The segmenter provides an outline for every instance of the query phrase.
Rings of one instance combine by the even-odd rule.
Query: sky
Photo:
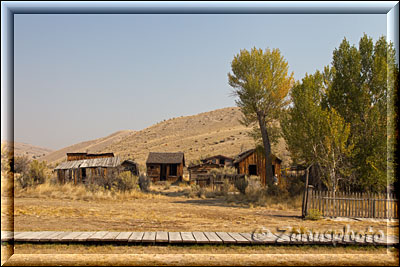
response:
[[[289,15],[271,14],[256,15],[182,14],[130,14],[120,15],[15,14],[14,22],[14,140],[53,149],[58,149],[80,142],[106,136],[118,130],[141,130],[165,119],[195,114],[236,105],[227,77],[232,59],[241,49],[262,48],[279,48],[296,80],[300,80],[307,73],[313,73],[331,63],[333,50],[338,47],[344,37],[352,44],[357,45],[364,33],[376,40],[387,33],[387,20],[385,14],[339,15],[307,15],[293,14]]]

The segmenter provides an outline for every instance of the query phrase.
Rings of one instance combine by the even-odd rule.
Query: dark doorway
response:
[[[160,179],[160,181],[165,181],[166,179],[166,165],[162,164],[161,164]]]
[[[82,183],[86,183],[86,170],[84,167],[82,170]]]
[[[249,166],[248,170],[249,168],[249,175],[257,175],[257,165],[249,165],[248,168]]]
[[[225,165],[225,160],[224,159],[220,159],[220,163],[221,165]]]
[[[272,169],[273,175],[277,174],[275,172],[275,165],[272,165]]]

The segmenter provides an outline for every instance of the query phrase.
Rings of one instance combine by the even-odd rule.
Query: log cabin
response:
[[[246,151],[239,154],[235,159],[233,163],[236,169],[238,174],[254,175],[259,176],[261,181],[262,185],[266,185],[265,157],[261,150],[255,149],[251,149]],[[276,157],[275,155],[271,154],[272,167],[274,176],[276,174],[278,178],[278,185],[282,184],[281,169],[281,162],[283,161]]]
[[[147,172],[147,176],[152,179],[153,182],[162,181],[167,181],[174,182],[178,180],[182,180],[183,174],[183,169],[185,165],[184,152],[150,152],[147,159],[146,164]]]

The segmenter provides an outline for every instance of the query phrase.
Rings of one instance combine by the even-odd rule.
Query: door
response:
[[[160,181],[166,181],[166,166],[165,164],[161,164],[160,179]]]

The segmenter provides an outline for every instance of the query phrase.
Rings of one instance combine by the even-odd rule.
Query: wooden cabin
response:
[[[73,182],[74,184],[83,183],[93,183],[96,177],[101,177],[105,178],[108,175],[117,175],[120,171],[120,161],[119,157],[107,157],[105,158],[95,158],[89,159],[71,160],[61,163],[54,169],[57,173],[58,180],[60,183]]]
[[[220,168],[224,166],[222,165],[210,162],[206,162],[198,164],[189,166],[188,168],[189,174],[189,180],[192,184],[193,183],[199,178],[202,176],[210,174],[211,169]]]
[[[233,160],[232,158],[221,155],[214,155],[216,156],[208,157],[207,158],[200,160],[204,163],[209,162],[216,164],[218,164],[224,166],[233,166]]]
[[[150,152],[147,159],[146,163],[147,171],[147,176],[152,179],[153,182],[162,181],[169,181],[174,182],[183,177],[183,168],[185,165],[184,152]]]
[[[105,158],[114,157],[114,155],[111,151],[111,153],[105,153],[89,154],[85,152],[74,152],[70,153],[67,153],[67,161],[71,161],[87,159],[100,158]]]
[[[139,175],[139,171],[138,164],[136,163],[132,160],[126,160],[121,163],[121,171],[129,171],[134,175]]]
[[[236,169],[238,174],[254,175],[259,176],[263,185],[266,185],[265,157],[263,153],[255,149],[251,149],[246,151],[239,154],[235,159],[233,163]],[[276,174],[278,178],[278,184],[281,184],[281,160],[275,156],[276,155],[271,154],[272,166],[274,176]]]

